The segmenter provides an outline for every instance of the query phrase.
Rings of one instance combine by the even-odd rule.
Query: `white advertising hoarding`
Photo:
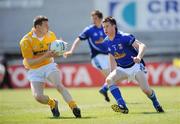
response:
[[[98,9],[99,9],[103,8],[103,12],[107,15],[113,16],[117,20],[118,24],[121,29],[129,30],[134,31],[132,30],[141,31],[171,31],[171,30],[175,31],[179,31],[180,29],[180,0],[105,0],[102,4],[102,0],[98,0],[101,1],[101,5],[99,1],[95,4],[97,8]],[[102,6],[105,5],[106,7]]]

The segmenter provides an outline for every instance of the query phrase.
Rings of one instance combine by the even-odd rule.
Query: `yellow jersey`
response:
[[[20,44],[20,46],[23,58],[24,58],[23,62],[23,66],[24,64],[25,68],[30,69],[36,69],[40,67],[48,64],[54,61],[54,59],[52,58],[48,58],[43,61],[33,65],[29,65],[26,60],[25,58],[36,58],[41,56],[46,52],[48,51],[49,45],[52,42],[56,40],[56,35],[51,31],[48,32],[42,39],[38,38],[34,32],[32,31],[28,33],[21,39]]]

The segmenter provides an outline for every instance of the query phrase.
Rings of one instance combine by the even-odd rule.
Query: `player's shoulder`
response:
[[[90,26],[87,26],[83,29],[87,31],[87,30],[91,30],[96,26],[92,25],[88,25]]]
[[[117,34],[118,36],[125,37],[131,36],[132,34],[121,31],[118,31]]]
[[[55,33],[53,31],[49,30],[48,33],[50,35],[55,35]]]
[[[122,39],[130,37],[134,37],[132,34],[123,32],[122,31],[118,31],[116,35],[117,38],[121,38]]]
[[[95,26],[96,25],[92,24],[88,26],[90,28],[88,29],[95,28]]]
[[[52,31],[48,31],[47,36],[56,36],[54,32]]]
[[[135,39],[135,36],[129,33],[125,33],[121,31],[120,30],[117,34],[117,35],[116,39],[120,39],[120,41],[124,41],[129,42],[135,41],[136,37]]]
[[[56,36],[56,34],[52,31],[48,31],[48,33],[47,33],[45,38],[52,39],[57,39]]]
[[[30,32],[29,32],[23,36],[24,37],[20,40],[20,44],[21,44],[25,42],[31,41],[32,40],[32,36],[33,34],[31,30]]]

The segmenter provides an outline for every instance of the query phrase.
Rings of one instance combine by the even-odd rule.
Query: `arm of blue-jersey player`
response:
[[[63,54],[63,55],[65,58],[69,56],[70,55],[72,55],[75,50],[75,48],[79,45],[80,41],[81,41],[79,37],[77,37],[73,43],[71,49]]]
[[[141,42],[137,40],[135,40],[132,45],[134,47],[137,49],[138,49],[138,55],[136,57],[132,57],[135,63],[140,63],[141,59],[143,58],[146,46],[146,45]]]

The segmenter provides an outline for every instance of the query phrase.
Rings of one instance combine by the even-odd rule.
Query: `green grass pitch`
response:
[[[122,93],[129,109],[129,114],[124,114],[113,112],[110,107],[115,101],[109,93],[111,99],[110,103],[105,102],[102,96],[98,92],[98,88],[68,88],[73,97],[76,101],[81,109],[82,113],[82,118],[78,119],[74,117],[71,111],[66,103],[62,100],[62,96],[58,94],[58,92],[54,89],[45,89],[45,94],[47,94],[51,97],[59,99],[59,106],[61,117],[59,118],[53,118],[50,111],[49,107],[47,105],[43,105],[36,102],[32,96],[30,89],[23,89],[9,90],[5,89],[0,91],[0,124],[180,124],[180,87],[153,87],[166,113],[156,113],[152,105],[150,100],[142,93],[139,87],[121,87]]]

